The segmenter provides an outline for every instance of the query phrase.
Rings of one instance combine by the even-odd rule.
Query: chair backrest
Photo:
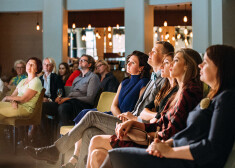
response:
[[[30,125],[37,125],[41,123],[42,107],[44,94],[46,90],[44,87],[43,89],[42,89],[37,102],[33,111],[31,115],[30,116],[26,118],[22,118],[16,119],[15,124],[15,126]]]
[[[9,89],[6,93],[6,96],[10,96],[14,91],[16,88],[16,86],[9,86],[8,85]]]
[[[233,148],[231,152],[225,165],[224,168],[234,168],[235,166],[235,144],[234,142]]]
[[[97,107],[97,110],[101,112],[109,111],[111,110],[111,106],[114,98],[116,94],[117,93],[109,92],[102,92],[99,99]]]

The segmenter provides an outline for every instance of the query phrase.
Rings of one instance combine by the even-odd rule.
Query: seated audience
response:
[[[44,103],[43,106],[43,110],[44,108],[43,113],[53,115],[55,115],[58,121],[60,126],[65,125],[74,124],[73,119],[77,116],[79,112],[85,108],[92,108],[94,104],[94,100],[100,88],[100,83],[99,79],[97,75],[93,73],[93,71],[95,67],[95,63],[94,58],[88,55],[83,55],[79,61],[79,65],[81,70],[81,74],[77,77],[75,79],[71,88],[71,90],[68,96],[69,97],[57,97],[53,103]]]
[[[132,126],[137,127],[141,129],[145,128],[145,130],[153,140],[156,131],[156,127],[160,127],[158,134],[159,139],[167,140],[173,135],[186,127],[186,122],[188,115],[189,111],[193,109],[201,99],[203,95],[202,90],[202,84],[199,78],[199,71],[198,66],[202,61],[199,53],[191,49],[185,48],[177,51],[175,55],[170,67],[170,76],[176,79],[179,86],[177,93],[169,99],[163,110],[159,119],[154,123],[150,124],[146,124],[135,121],[130,120],[120,124],[116,128],[116,135],[101,135],[94,137],[91,141],[89,149],[89,153],[87,165],[89,167],[98,167],[101,165],[107,154],[108,150],[119,147],[131,147],[135,146],[140,147],[147,147],[145,146],[136,144],[132,141],[125,141],[120,138],[127,133]]]
[[[53,73],[54,66],[53,59],[51,58],[45,58],[43,61],[43,67],[44,75],[40,76],[40,80],[41,80],[43,86],[46,90],[44,97],[45,97],[43,101],[46,102],[50,102],[55,101],[55,100],[57,97],[57,93],[58,89],[62,89],[64,96],[64,88],[63,83],[61,79],[57,74]]]
[[[235,129],[234,121],[235,117],[234,109],[235,107],[235,66],[230,63],[235,61],[235,48],[231,46],[221,45],[216,45],[208,47],[204,56],[204,61],[199,66],[201,70],[200,73],[200,79],[211,87],[211,89],[207,97],[202,100],[189,114],[186,128],[181,131],[166,141],[161,141],[157,139],[149,146],[147,150],[136,148],[122,148],[109,151],[109,158],[107,158],[103,164],[103,167],[120,167],[125,168],[134,167],[138,168],[143,167],[152,167],[153,165],[157,165],[157,167],[185,168],[206,167],[223,168],[233,147],[235,139],[235,131],[230,131]]]
[[[16,69],[17,76],[13,77],[9,83],[9,85],[17,86],[21,80],[27,78],[27,76],[25,72],[26,72],[25,69],[26,64],[25,61],[21,60],[17,60],[16,62],[15,60],[14,67],[15,71]]]
[[[101,82],[101,85],[102,91],[112,92],[116,92],[118,88],[119,84],[118,80],[116,78],[112,73],[111,71],[110,73],[110,68],[107,62],[103,60],[98,60],[96,63],[96,72],[97,72]]]
[[[65,85],[65,84],[68,79],[70,75],[70,70],[68,64],[64,62],[63,62],[59,64],[59,69],[58,74],[61,78],[63,82],[63,85]]]
[[[37,58],[35,57],[31,57],[27,62],[26,67],[26,71],[28,75],[28,77],[20,81],[15,90],[11,96],[6,96],[0,103],[0,118],[10,117],[21,116],[23,117],[28,116],[31,114],[34,108],[39,96],[42,89],[42,85],[38,77],[37,78],[37,73],[40,73],[42,69],[41,61]]]
[[[131,74],[131,77],[126,79],[120,84],[116,95],[113,101],[110,112],[105,112],[105,113],[116,116],[121,113],[127,111],[132,111],[138,99],[143,92],[147,83],[148,83],[150,75],[150,71],[151,67],[147,64],[148,56],[148,55],[138,51],[133,51],[127,58],[127,73]],[[67,167],[72,164],[72,161],[79,153],[81,142],[82,141],[78,141],[75,145],[75,153],[70,160],[72,160],[65,166]],[[93,110],[98,110],[96,109],[86,109],[82,111],[81,111],[75,119],[75,123],[78,123],[85,115],[88,111]],[[97,65],[99,65],[100,61],[99,61]]]
[[[72,163],[77,162],[79,167],[85,167],[88,150],[88,146],[91,138],[95,135],[106,134],[114,134],[115,130],[116,122],[121,122],[118,118],[113,116],[98,112],[88,112],[83,118],[70,132],[59,139],[50,147],[34,148],[30,147],[26,147],[25,150],[28,153],[33,157],[40,160],[46,160],[50,162],[57,162],[60,153],[64,153],[68,150],[74,145],[76,141],[82,139],[82,143],[81,146],[78,160],[74,159]],[[153,100],[163,84],[164,84],[164,79],[160,75],[160,69],[164,55],[170,52],[174,52],[174,48],[170,43],[162,41],[158,41],[149,54],[148,63],[152,67],[154,72],[152,74],[150,82],[148,83],[144,92],[137,102],[132,113],[138,116],[147,104]]]

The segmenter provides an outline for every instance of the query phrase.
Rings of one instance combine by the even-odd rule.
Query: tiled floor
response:
[[[12,134],[8,132],[5,126],[0,125],[0,168],[59,168],[60,166],[60,161],[58,161],[56,165],[52,165],[47,163],[44,161],[38,161],[32,158],[25,153],[23,149],[24,148],[23,144],[18,144],[17,147],[17,154],[15,155],[13,151],[13,147],[11,141],[12,141],[12,137],[9,135]],[[68,156],[66,157],[71,156],[70,154],[65,155]],[[67,160],[69,158],[66,158],[66,159]]]

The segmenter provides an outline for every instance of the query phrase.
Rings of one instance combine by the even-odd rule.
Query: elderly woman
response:
[[[40,80],[37,76],[37,73],[40,73],[42,69],[42,65],[41,61],[37,58],[35,57],[31,57],[27,62],[26,67],[26,71],[28,75],[29,76],[25,79],[21,80],[21,81],[17,86],[15,90],[11,96],[6,96],[0,103],[0,118],[9,117],[22,116],[22,117],[30,115],[35,107],[37,101],[39,96],[42,89],[42,85]]]
[[[211,89],[207,97],[201,101],[195,109],[190,112],[187,121],[187,127],[168,140],[166,141],[160,141],[157,139],[148,147],[147,152],[145,149],[129,148],[115,149],[109,152],[109,156],[103,166],[108,167],[123,167],[121,168],[133,167],[137,168],[144,167],[153,167],[153,164],[160,168],[166,167],[169,168],[193,168],[198,167],[200,168],[205,167],[222,168],[225,164],[234,143],[235,137],[235,131],[230,131],[235,129],[234,121],[235,117],[234,108],[235,110],[235,66],[231,63],[235,61],[235,48],[230,46],[220,45],[214,45],[207,48],[203,63],[199,65],[200,69],[200,79],[211,87]]]
[[[27,75],[25,73],[25,68],[26,64],[25,61],[21,60],[17,60],[16,62],[15,60],[14,67],[15,71],[16,69],[17,75],[18,76],[13,77],[9,83],[9,85],[12,85],[17,86],[21,80],[27,78]]]

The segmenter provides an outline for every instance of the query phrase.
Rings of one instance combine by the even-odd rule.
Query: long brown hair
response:
[[[198,65],[202,63],[202,59],[199,53],[196,51],[192,49],[188,48],[182,48],[175,53],[182,53],[184,59],[186,64],[187,68],[184,78],[183,83],[183,87],[177,91],[177,93],[171,97],[170,101],[171,101],[170,107],[174,106],[179,97],[181,93],[180,93],[185,86],[191,81],[195,82],[196,84],[196,85],[200,86],[202,90],[202,83],[200,80],[200,71]]]
[[[229,89],[235,89],[235,67],[233,64],[235,61],[235,48],[231,46],[225,45],[214,45],[207,48],[206,53],[209,59],[214,63],[217,68],[217,74],[216,76],[218,85],[217,86],[215,89],[211,89],[207,97],[208,97],[211,99],[224,90]]]
[[[170,83],[168,79],[166,79],[163,86],[162,87],[155,97],[154,103],[156,108],[158,106],[159,106],[160,103],[163,98],[167,96],[171,90],[172,89]],[[171,57],[173,61],[174,54],[175,53],[171,52],[167,54],[166,54],[163,59],[163,60],[167,57]],[[174,80],[175,84],[177,83],[176,80]]]

